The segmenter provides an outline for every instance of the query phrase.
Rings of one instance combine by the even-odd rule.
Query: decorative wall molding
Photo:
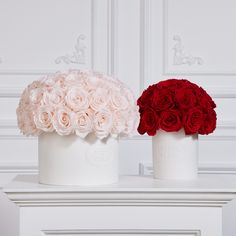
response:
[[[207,91],[209,90],[210,95],[214,98],[226,98],[230,99],[232,98],[236,98],[236,87],[234,86],[229,87],[225,87],[221,86],[223,87],[208,87]]]
[[[0,98],[19,98],[21,94],[22,93],[24,88],[22,87],[13,87],[7,86],[9,87],[0,87]]]
[[[169,38],[168,31],[169,33],[168,26],[168,21],[169,13],[168,15],[169,0],[162,0],[162,4],[163,8],[162,12],[163,16],[163,26],[162,24],[163,30],[163,38],[162,36],[163,44],[163,75],[170,76],[176,75],[180,75],[195,76],[195,75],[202,76],[236,76],[236,71],[217,71],[217,69],[213,71],[202,70],[198,71],[188,71],[178,69],[179,70],[175,71],[169,68],[168,63],[168,59],[169,55],[168,54],[169,48],[171,48],[168,43],[168,36]],[[188,65],[188,63],[181,63],[178,65]],[[200,59],[201,62],[201,59],[203,64],[203,59],[199,57],[196,57]],[[173,64],[175,67],[174,60],[175,58],[173,58]],[[188,54],[187,57],[189,57]],[[178,64],[178,59],[177,62]]]
[[[217,174],[232,175],[232,174],[236,175],[236,165],[232,165],[230,162],[229,164],[225,163],[215,164],[216,163],[201,164],[200,162],[198,169],[198,173],[201,174]],[[153,166],[151,162],[140,162],[139,165],[139,175],[142,176],[146,176],[153,175]]]
[[[13,173],[14,174],[37,174],[38,172],[38,168],[37,163],[30,163],[32,162],[26,163],[19,163],[15,162],[3,163],[0,162],[0,173],[9,174]]]
[[[118,0],[107,0],[108,9],[107,12],[108,26],[108,30],[107,35],[108,39],[107,52],[108,50],[107,67],[107,73],[113,75],[117,75],[118,66],[117,53],[118,46],[117,44],[117,40],[116,40],[118,36],[117,23],[118,12],[117,10]]]
[[[18,139],[29,140],[35,140],[38,138],[36,137],[30,136],[28,137],[20,133],[20,131],[17,125],[17,121],[16,118],[14,119],[0,119],[0,140]]]
[[[1,129],[0,127],[0,140],[18,140],[16,139],[23,140],[37,140],[37,138],[35,137],[30,137],[32,136],[27,137],[27,136],[21,134],[19,130],[15,129],[16,130],[8,130],[4,133]]]
[[[7,128],[17,128],[17,121],[13,119],[1,119],[0,122],[0,129]]]
[[[90,27],[91,31],[90,40],[87,41],[88,37],[83,34],[80,34],[75,46],[75,51],[62,56],[57,57],[54,62],[55,64],[59,64],[63,63],[68,64],[84,65],[88,63],[87,54],[88,50],[91,58],[89,65],[91,69],[100,70],[108,73],[116,75],[117,73],[117,45],[117,40],[116,40],[118,31],[116,26],[118,14],[117,9],[118,0],[108,0],[97,3],[95,0],[90,0],[91,6],[91,23]],[[1,68],[0,75],[42,75],[55,73],[57,69],[53,70],[44,69],[40,70],[34,69],[21,70],[12,68],[13,69],[5,69]],[[107,41],[107,53],[104,54],[104,47],[100,45]],[[106,30],[106,34],[101,34],[101,25],[105,25]],[[106,59],[103,61],[106,63],[101,62],[101,54],[103,54]],[[90,42],[88,49],[88,42]],[[80,46],[78,46],[78,42]]]
[[[109,0],[98,2],[93,0],[92,9],[91,8],[92,13],[92,17],[91,22],[92,22],[91,31],[92,38],[91,43],[91,51],[93,56],[91,56],[91,68],[97,70],[113,75],[117,75],[118,65],[117,54],[118,47],[117,43],[118,33],[117,21],[118,13],[117,6],[118,8],[118,0]],[[106,27],[101,27],[101,25]],[[103,55],[103,57],[100,56]]]
[[[173,38],[174,42],[175,40],[175,44],[173,47],[174,54],[173,55],[173,65],[177,65],[175,66],[182,65],[190,65],[188,66],[195,65],[201,65],[204,63],[202,58],[200,57],[193,56],[190,54],[186,54],[186,51],[185,53],[184,48],[181,37],[179,35],[175,35]]]
[[[55,63],[58,64],[62,63],[69,64],[85,64],[86,58],[86,36],[82,34],[77,38],[77,39],[76,43],[74,47],[74,50],[72,54],[67,54],[63,56],[58,57],[55,59]]]
[[[230,120],[232,121],[217,121],[217,130],[218,132],[208,135],[203,135],[199,136],[200,141],[236,141],[236,121],[234,120]]]
[[[163,230],[157,229],[108,229],[110,230],[104,229],[87,229],[69,230],[71,229],[65,230],[60,230],[56,229],[58,230],[44,230],[41,232],[45,235],[54,235],[58,236],[59,235],[65,236],[78,235],[76,236],[85,235],[114,235],[141,235],[139,236],[144,235],[142,236],[149,235],[162,235],[160,236],[167,235],[171,235],[176,236],[181,235],[181,236],[185,235],[190,236],[198,236],[202,235],[200,230],[196,230],[176,229],[177,230],[171,229],[173,230],[167,229],[161,229]]]
[[[78,56],[81,52],[77,53],[77,49],[78,39],[75,46],[75,51],[71,54],[67,54],[63,56],[61,56],[55,59],[55,64],[65,63],[66,64],[76,64],[83,65],[87,63],[87,57],[86,53],[87,47],[86,41],[87,37],[82,34],[77,38],[81,41],[80,45],[82,45],[78,48],[82,49],[84,45],[84,53],[85,53],[84,57],[82,56]],[[58,69],[49,70],[51,69],[39,69],[41,70],[35,69],[15,69],[13,68],[9,69],[5,69],[1,68],[0,73],[0,75],[42,75],[56,73],[54,72]],[[97,14],[97,10],[95,7],[95,1],[93,0],[88,0],[90,1],[91,9],[90,7],[91,13],[91,20],[90,18],[91,23],[90,27],[91,29],[91,38],[89,48],[91,59],[91,67],[93,70],[93,64],[94,50],[93,43],[94,45],[94,40],[93,36],[95,29],[94,14]],[[66,61],[70,63],[68,63],[64,62]],[[102,3],[99,5],[103,5]],[[95,25],[99,27],[101,26]],[[68,55],[68,59],[66,58]],[[99,11],[98,14],[100,13]],[[85,37],[84,39],[82,38]],[[83,55],[83,50],[82,53]]]
[[[207,164],[201,164],[199,167],[198,173],[203,174],[227,174],[231,175],[232,174],[236,175],[236,165],[230,164],[232,163],[226,164],[228,163],[222,163],[217,165],[213,163],[209,163]]]
[[[151,22],[150,16],[151,17],[150,11],[151,13],[150,7],[151,9],[151,1],[149,0],[140,0],[140,77],[139,81],[140,85],[140,94],[144,89],[145,85],[144,87],[145,82],[150,76],[150,65],[151,59],[150,61],[151,43],[151,26],[150,22]]]

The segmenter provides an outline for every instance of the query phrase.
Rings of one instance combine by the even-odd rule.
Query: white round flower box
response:
[[[158,130],[156,135],[152,137],[153,160],[154,178],[160,179],[183,180],[191,180],[197,178],[198,170],[198,134],[190,135],[185,135],[184,129],[179,130],[181,131],[175,132],[167,132],[162,130]]]
[[[61,185],[101,185],[110,184],[118,181],[118,140],[114,138],[109,138],[101,140],[97,138],[94,134],[90,134],[83,139],[74,134],[73,135],[61,136],[54,132],[52,133],[44,133],[39,136],[39,178],[39,182],[44,184]]]

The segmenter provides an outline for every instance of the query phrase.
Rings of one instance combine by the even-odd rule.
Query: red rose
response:
[[[176,89],[183,88],[191,88],[192,83],[187,80],[181,79],[182,80],[178,79],[167,79],[169,80],[161,81],[157,84],[157,88],[160,89],[168,88],[169,89],[172,91],[175,91]]]
[[[148,135],[153,136],[155,135],[158,128],[159,128],[158,115],[157,117],[156,112],[151,109],[146,109],[141,115],[140,123],[138,128],[138,132],[141,134],[144,134],[146,131]]]
[[[198,91],[198,100],[200,105],[208,110],[208,108],[209,106],[214,109],[215,107],[216,109],[216,105],[212,99],[203,88],[200,87]]]
[[[154,90],[156,86],[157,85],[153,85],[149,86],[146,90],[145,89],[139,99],[137,100],[137,104],[141,109],[142,110],[143,108],[150,107],[150,104],[153,96]]]
[[[169,109],[173,107],[174,105],[174,104],[173,100],[172,95],[169,89],[163,89],[161,90],[155,89],[153,94],[151,104],[150,104],[153,109],[157,111],[161,111]]]
[[[211,133],[215,130],[216,126],[216,122],[217,118],[215,110],[212,109],[207,112],[209,113],[204,114],[203,117],[203,122],[199,130],[199,134],[207,134]]]
[[[181,110],[186,110],[195,106],[196,104],[197,99],[195,94],[193,90],[190,88],[182,88],[177,90],[176,89],[175,95],[175,99],[178,106]]]
[[[160,127],[161,129],[166,131],[168,132],[179,131],[182,127],[181,117],[181,113],[177,110],[169,110],[167,111],[163,111],[160,116],[160,122],[159,120]]]
[[[196,107],[195,107],[191,109],[184,115],[184,116],[183,120],[185,132],[187,135],[197,133],[203,122],[203,114],[200,108]]]
[[[175,79],[167,79],[169,80],[161,81],[157,84],[158,89],[172,88],[176,88],[174,87],[178,86],[179,80]]]

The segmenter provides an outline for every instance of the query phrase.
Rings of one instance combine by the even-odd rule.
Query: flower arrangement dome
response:
[[[82,138],[86,137],[89,133],[94,133],[98,139],[102,139],[110,136],[115,138],[123,136],[130,136],[136,131],[139,117],[136,102],[130,89],[124,83],[119,80],[98,72],[77,70],[70,70],[63,72],[58,72],[33,82],[23,91],[17,110],[18,125],[22,133],[26,135],[32,135],[37,136],[44,132],[55,132],[59,135],[65,135],[76,134]]]
[[[169,132],[176,132],[183,128],[187,135],[198,133],[203,135],[212,133],[215,130],[217,117],[215,110],[216,104],[203,88],[185,79],[169,79],[152,85],[147,88],[138,99],[138,103],[140,115],[140,121],[138,131],[141,134],[147,133],[149,136],[155,136],[159,129]]]

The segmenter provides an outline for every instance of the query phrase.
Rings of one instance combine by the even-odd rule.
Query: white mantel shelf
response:
[[[37,175],[19,175],[7,186],[3,190],[13,202],[21,207],[26,206],[107,206],[197,206],[216,206],[220,207],[232,200],[236,194],[236,177],[228,175],[224,176],[208,175],[200,175],[198,180],[192,181],[170,181],[156,180],[151,177],[131,176],[121,176],[118,183],[105,186],[78,187],[72,186],[54,186],[39,184]]]
[[[52,186],[39,184],[37,175],[19,175],[8,185],[3,190],[7,195],[9,199],[19,206],[20,228],[20,236],[45,236],[50,235],[59,236],[80,236],[87,235],[94,236],[98,235],[115,236],[126,236],[130,235],[151,236],[222,236],[222,207],[234,198],[236,194],[236,176],[212,175],[200,175],[198,180],[192,181],[167,181],[155,180],[151,177],[131,176],[121,176],[119,182],[115,184],[104,186],[78,187]]]

